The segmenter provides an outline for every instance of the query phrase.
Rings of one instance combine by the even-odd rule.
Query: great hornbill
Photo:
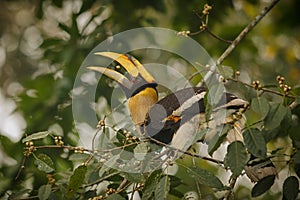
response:
[[[178,149],[182,152],[187,150],[199,138],[195,138],[197,131],[202,128],[207,128],[211,121],[218,121],[213,117],[208,118],[205,114],[206,109],[205,96],[207,93],[207,89],[203,87],[193,87],[185,88],[170,94],[158,101],[158,92],[156,88],[158,85],[153,77],[137,59],[127,54],[120,54],[112,52],[98,52],[94,54],[110,58],[119,63],[129,73],[126,76],[112,69],[96,66],[90,66],[89,69],[99,72],[109,77],[117,82],[124,92],[128,100],[128,105],[132,119],[139,133],[152,138],[161,143],[167,144],[176,149]],[[212,123],[215,127],[221,124],[233,124],[240,119],[233,116],[241,115],[248,106],[248,102],[229,93],[224,93],[219,101],[212,110],[212,115],[219,112],[222,119],[217,122]],[[263,160],[263,166],[257,167],[255,159],[252,154],[249,163],[245,168],[246,173],[251,180],[256,182],[269,175],[275,176],[276,172],[273,164],[269,159]],[[234,131],[230,135],[230,131],[228,131],[227,137],[230,142],[244,139],[238,131]]]
[[[125,94],[128,100],[128,105],[132,119],[139,132],[158,141],[184,151],[191,146],[195,138],[195,134],[200,127],[206,126],[207,119],[203,117],[206,110],[204,100],[207,90],[205,87],[193,87],[185,88],[170,94],[158,101],[158,93],[156,88],[158,84],[152,76],[137,59],[129,55],[120,54],[112,52],[98,52],[94,54],[110,58],[114,60],[124,67],[128,73],[127,77],[119,72],[108,68],[93,66],[87,68],[101,73],[118,82]],[[220,101],[214,106],[213,111],[216,112],[220,110],[233,110],[237,112],[242,111],[246,108],[248,102],[228,93],[224,93]],[[227,115],[223,121],[228,122],[234,121],[229,119]]]

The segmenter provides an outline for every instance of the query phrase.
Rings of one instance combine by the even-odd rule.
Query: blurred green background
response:
[[[66,144],[77,145],[78,133],[74,128],[71,105],[72,89],[77,71],[87,54],[100,42],[115,34],[130,29],[150,26],[167,28],[179,31],[188,30],[192,32],[198,32],[201,24],[200,16],[205,2],[214,7],[209,16],[208,26],[211,32],[227,40],[233,40],[240,32],[271,0],[247,0],[217,0],[205,1],[199,0],[183,1],[175,0],[139,1],[127,0],[123,1],[111,0],[94,1],[90,0],[43,0],[7,1],[1,0],[0,5],[1,9],[0,16],[0,159],[0,196],[7,189],[12,189],[13,180],[17,173],[22,159],[23,149],[20,139],[28,134],[44,130],[53,129],[64,137]],[[264,84],[274,84],[277,75],[285,76],[289,85],[300,85],[300,1],[296,0],[280,1],[275,7],[239,45],[223,64],[241,71],[245,81],[259,80]],[[229,45],[214,38],[205,32],[190,36],[203,46],[214,59],[218,58]],[[70,163],[58,157],[61,161],[59,165],[62,169],[70,167]],[[101,93],[108,101],[111,90],[107,89]],[[35,178],[34,185],[39,185],[44,181]],[[34,168],[28,168],[28,172],[32,175]],[[54,156],[58,152],[54,151],[50,153]],[[27,173],[22,176],[31,176]]]

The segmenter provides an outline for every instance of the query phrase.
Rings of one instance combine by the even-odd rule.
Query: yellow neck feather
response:
[[[154,88],[148,87],[150,88],[146,88],[130,98],[129,97],[128,104],[129,108],[133,121],[135,124],[136,125],[140,125],[143,123],[144,123],[146,115],[148,112],[151,106],[155,104],[158,100],[158,97],[157,92]]]

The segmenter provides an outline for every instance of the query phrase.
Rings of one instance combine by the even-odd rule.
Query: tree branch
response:
[[[201,155],[192,153],[188,151],[184,151],[171,146],[157,140],[153,138],[149,137],[149,141],[150,140],[155,143],[159,145],[164,146],[169,149],[177,151],[186,155],[187,155],[197,158],[205,160],[218,164],[223,164],[223,161],[218,160],[213,158],[202,156]]]
[[[273,90],[271,90],[267,88],[261,87],[263,88],[261,88],[258,90],[263,92],[270,93],[280,96],[285,97],[287,97],[293,99],[297,98],[296,97],[289,94],[284,94],[280,92]],[[231,78],[227,78],[227,80],[240,83],[248,87],[255,89],[255,87],[253,85],[243,82],[238,79]]]
[[[259,22],[280,0],[274,0],[266,7],[248,24],[236,38],[232,43],[219,58],[216,63],[216,65],[220,65],[224,60],[235,48],[241,41]]]
[[[233,177],[230,182],[230,187],[229,185],[230,189],[226,194],[225,193],[224,200],[229,200],[232,193],[237,180],[237,177]]]

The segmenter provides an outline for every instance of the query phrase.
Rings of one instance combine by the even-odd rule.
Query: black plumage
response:
[[[191,103],[193,104],[186,108],[188,109],[183,110],[180,116],[174,116],[174,111],[179,109],[186,102],[194,96],[203,93],[203,97],[206,94],[207,89],[203,87],[191,87],[189,88],[185,88],[170,94],[159,101],[154,105],[150,109],[147,115],[146,114],[145,124],[141,127],[141,131],[145,134],[163,143],[168,144],[171,142],[174,135],[180,126],[181,125],[187,122],[196,115],[205,113],[205,106],[204,97],[199,99]],[[225,104],[238,97],[228,93],[224,93],[219,103],[215,106],[216,108]],[[242,105],[231,105],[226,109],[237,109],[244,106]]]

